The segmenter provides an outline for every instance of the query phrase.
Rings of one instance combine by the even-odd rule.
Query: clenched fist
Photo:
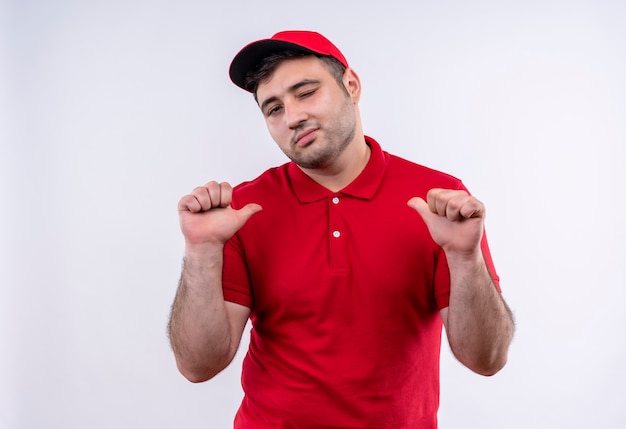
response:
[[[178,204],[181,229],[188,245],[218,244],[222,245],[234,235],[249,219],[253,215],[263,209],[260,205],[251,203],[238,210],[231,208],[232,196],[232,188],[229,183],[211,181],[205,185],[195,188],[190,194],[183,197]]]
[[[434,241],[443,248],[446,254],[453,253],[461,255],[470,255],[480,250],[480,243],[483,233],[484,226],[485,208],[481,202],[463,190],[454,190],[435,188],[428,192],[426,201],[416,196],[408,201],[408,205],[419,213],[425,222]]]

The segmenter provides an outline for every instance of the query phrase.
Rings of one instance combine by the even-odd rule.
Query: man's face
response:
[[[324,63],[314,56],[287,60],[281,63],[267,81],[260,83],[257,89],[257,98],[271,135],[281,149],[290,159],[303,168],[313,169],[329,167],[339,156],[354,138],[356,126],[356,114],[354,102],[345,88],[340,86]]]

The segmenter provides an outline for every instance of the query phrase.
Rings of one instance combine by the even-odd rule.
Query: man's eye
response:
[[[281,110],[282,107],[280,106],[274,106],[269,109],[268,108],[267,115],[270,116],[271,116],[277,113]]]
[[[316,90],[308,90],[310,91],[306,91],[300,94],[299,97],[302,98],[312,95]]]

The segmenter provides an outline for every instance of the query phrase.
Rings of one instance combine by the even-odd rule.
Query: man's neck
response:
[[[301,168],[305,174],[306,174],[319,184],[334,192],[340,191],[358,177],[360,173],[364,170],[371,156],[371,150],[362,135],[350,144],[333,164],[324,168],[309,169]]]

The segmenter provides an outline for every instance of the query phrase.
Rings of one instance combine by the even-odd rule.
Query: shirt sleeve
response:
[[[222,280],[222,284],[224,300],[235,303],[251,308],[252,306],[252,297],[251,284],[249,272],[241,245],[237,235],[236,235],[226,242],[224,249],[224,256]]]
[[[450,288],[450,280],[449,269],[445,255],[441,248],[438,256],[435,275],[435,297],[438,309],[442,309],[449,306]],[[496,271],[489,247],[486,232],[483,233],[480,245],[485,262],[496,289],[501,293],[500,283],[500,279]],[[461,181],[459,181],[457,189],[466,191],[471,194]]]

